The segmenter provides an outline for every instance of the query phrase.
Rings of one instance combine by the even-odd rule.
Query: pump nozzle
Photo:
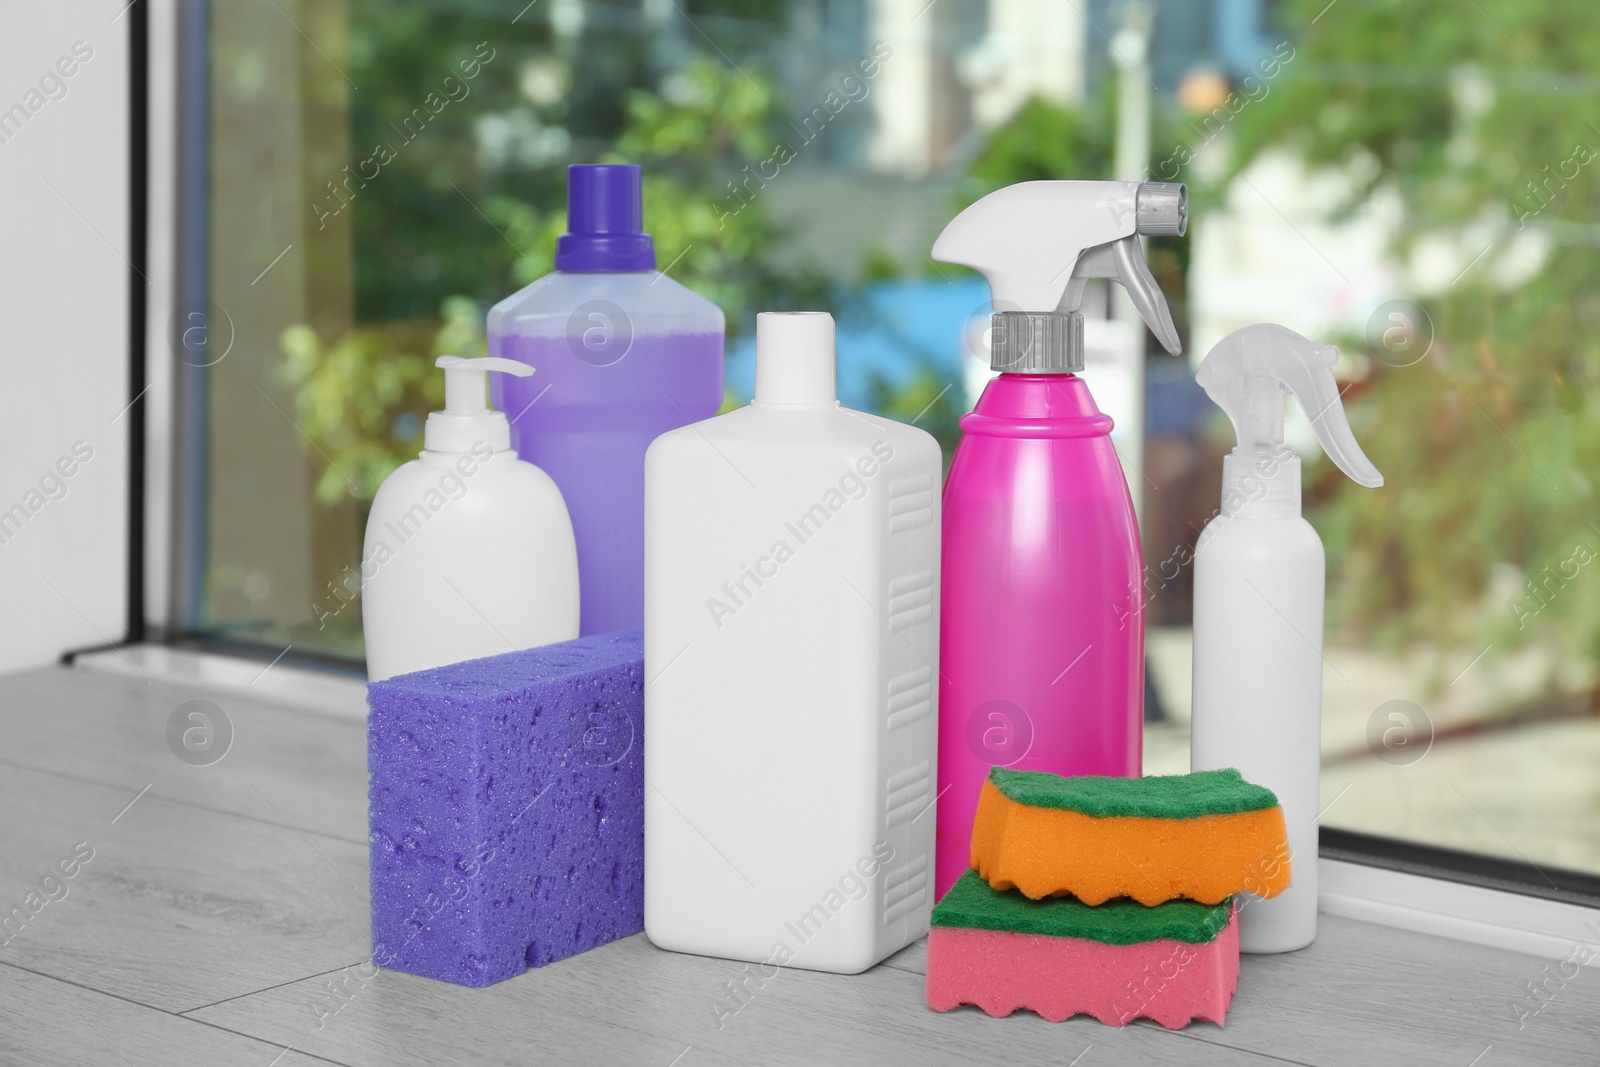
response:
[[[1340,353],[1336,346],[1314,342],[1278,324],[1261,323],[1235,330],[1218,342],[1203,360],[1195,376],[1212,400],[1228,414],[1239,442],[1231,458],[1247,455],[1270,455],[1284,448],[1284,391],[1292,392],[1309,418],[1321,446],[1341,471],[1362,487],[1382,487],[1383,477],[1363,452],[1350,429],[1332,370]]]
[[[425,429],[424,446],[428,451],[465,452],[481,441],[498,452],[510,448],[510,426],[504,415],[489,408],[487,397],[487,372],[494,371],[526,377],[535,373],[533,368],[517,361],[495,357],[468,358],[445,354],[437,359],[435,365],[445,371],[445,410],[429,414]]]
[[[1185,185],[1130,181],[1033,181],[1005,187],[976,202],[950,222],[932,247],[932,258],[978,269],[989,282],[996,312],[994,366],[1001,370],[1074,371],[1083,369],[1081,328],[1056,329],[1038,321],[1042,315],[1078,316],[1086,279],[1101,278],[1122,284],[1142,317],[1169,353],[1180,353],[1181,345],[1164,297],[1143,258],[1137,235],[1182,235],[1187,223],[1187,195]],[[1061,351],[1004,352],[1012,338],[1022,338],[1035,350],[1044,341]],[[1027,324],[1007,322],[1008,316],[1028,319]]]

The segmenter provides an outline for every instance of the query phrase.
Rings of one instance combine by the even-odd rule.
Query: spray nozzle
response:
[[[1244,327],[1225,336],[1205,357],[1196,374],[1197,381],[1231,420],[1238,442],[1229,461],[1249,456],[1271,457],[1284,451],[1284,392],[1292,393],[1308,417],[1323,449],[1343,473],[1364,487],[1382,487],[1384,478],[1360,448],[1350,428],[1332,370],[1340,353],[1336,346],[1314,342],[1281,325],[1263,323]],[[1298,467],[1295,463],[1295,486],[1298,499]]]
[[[496,357],[469,358],[445,354],[437,358],[435,366],[445,371],[445,409],[428,415],[423,446],[429,451],[450,452],[468,452],[481,441],[496,451],[510,449],[510,426],[504,415],[489,408],[487,394],[487,374],[492,371],[526,377],[535,373],[533,368],[517,361]]]
[[[972,204],[948,224],[932,248],[932,258],[978,269],[989,282],[995,314],[993,365],[1000,370],[1075,371],[1083,367],[1081,327],[1055,328],[1043,317],[1079,315],[1086,280],[1097,277],[1123,285],[1139,313],[1169,353],[1178,354],[1182,347],[1164,297],[1149,269],[1137,240],[1139,235],[1182,235],[1187,224],[1187,192],[1183,184],[1128,181],[1033,181],[1005,187]],[[1016,351],[1019,339],[1028,350]]]

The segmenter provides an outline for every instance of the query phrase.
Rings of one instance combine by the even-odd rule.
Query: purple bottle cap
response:
[[[555,269],[565,272],[598,273],[654,271],[656,260],[652,237],[642,228],[641,169],[635,164],[575,164],[568,167],[568,232],[559,237],[555,259]]]

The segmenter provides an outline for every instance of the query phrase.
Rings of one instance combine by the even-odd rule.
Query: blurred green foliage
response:
[[[299,429],[317,447],[317,500],[328,507],[353,494],[363,513],[384,477],[418,452],[422,419],[442,401],[442,377],[431,366],[437,354],[484,354],[483,320],[488,303],[540,278],[551,267],[557,238],[565,229],[565,158],[537,168],[523,190],[479,164],[473,122],[502,121],[534,138],[544,120],[513,103],[507,113],[486,112],[518,69],[502,44],[471,81],[473,92],[445,109],[409,144],[390,131],[396,158],[353,197],[358,325],[330,341],[304,323],[283,331],[280,380],[294,391]],[[587,139],[597,162],[638,162],[645,167],[644,210],[662,268],[724,309],[731,339],[758,309],[835,308],[829,279],[805,267],[775,267],[770,253],[786,236],[767,216],[762,200],[727,197],[719,187],[746,162],[771,154],[781,101],[771,79],[751,63],[739,70],[697,59],[667,78],[660,89],[634,88],[618,95],[620,128],[603,147]],[[370,125],[372,100],[389,101],[402,116],[416,78],[395,79],[396,55],[425,54],[416,62],[447,73],[478,30],[470,17],[448,20],[450,38],[432,37],[415,14],[351,51],[367,56],[361,85],[379,90],[352,108],[355,127]],[[520,70],[551,76],[551,55],[534,54]],[[570,110],[587,112],[580,93]]]
[[[1011,119],[991,133],[963,181],[958,206],[963,207],[1000,188],[1017,182],[1075,177],[1090,179],[1111,177],[1113,170],[1114,147],[1113,140],[1114,93],[1106,90],[1081,109],[1034,97],[1025,103]]]
[[[348,19],[348,77],[359,89],[348,93],[351,160],[366,159],[378,144],[388,145],[396,158],[353,197],[357,322],[389,322],[433,317],[446,297],[465,294],[486,306],[550,267],[529,242],[508,246],[491,203],[511,202],[563,217],[566,164],[622,157],[641,163],[672,159],[680,174],[692,166],[701,180],[690,183],[699,199],[715,199],[722,182],[748,160],[768,154],[778,101],[770,79],[755,62],[741,62],[743,75],[716,61],[685,74],[682,61],[662,55],[663,26],[635,11],[597,8],[578,20],[503,0],[458,0],[421,4],[408,0],[351,0]],[[724,16],[736,16],[742,28],[783,25],[788,3],[745,0],[704,0],[675,5],[674,22],[687,12],[715,38],[723,38]],[[659,238],[663,266],[683,247],[673,245],[655,214],[646,221]]]
[[[1403,220],[1392,251],[1402,264],[1427,241],[1454,240],[1464,267],[1482,244],[1489,250],[1452,285],[1420,301],[1433,345],[1424,358],[1372,348],[1365,338],[1346,338],[1346,351],[1367,349],[1372,374],[1347,397],[1358,436],[1383,469],[1387,487],[1378,493],[1355,488],[1326,463],[1306,492],[1329,551],[1330,618],[1388,643],[1519,643],[1534,633],[1591,662],[1600,641],[1600,565],[1570,563],[1579,544],[1600,552],[1594,478],[1600,467],[1600,262],[1593,252],[1600,192],[1600,132],[1590,118],[1600,87],[1592,58],[1600,42],[1600,6],[1581,0],[1531,5],[1512,0],[1481,0],[1465,8],[1446,0],[1342,4],[1311,25],[1327,0],[1291,0],[1281,14],[1284,25],[1308,27],[1274,92],[1244,111],[1237,121],[1236,168],[1271,150],[1290,150],[1314,166],[1337,167],[1353,180],[1348,201],[1328,206],[1335,218],[1382,197],[1399,197]],[[1508,276],[1507,262],[1525,254],[1538,266],[1521,277]]]
[[[330,507],[349,495],[369,503],[385,477],[419,449],[424,413],[442,407],[444,396],[443,374],[433,368],[436,357],[447,354],[473,356],[486,354],[477,304],[462,296],[445,300],[441,323],[411,321],[357,328],[325,346],[311,327],[301,323],[285,329],[279,342],[285,357],[280,376],[296,395],[297,426],[317,447],[323,461],[314,490],[317,503]]]
[[[786,236],[765,211],[761,198],[735,199],[724,188],[749,160],[768,157],[776,138],[773,127],[783,104],[770,78],[747,64],[743,72],[701,58],[668,78],[661,91],[637,89],[626,95],[625,124],[614,145],[595,161],[639,163],[644,169],[644,213],[662,267],[671,266],[671,276],[723,308],[732,340],[759,309],[833,308],[833,295],[828,278],[804,267],[775,268],[770,255]],[[564,185],[561,198],[548,208],[506,196],[491,200],[486,210],[521,254],[510,270],[515,284],[528,284],[544,273],[554,256],[556,240],[565,229]]]

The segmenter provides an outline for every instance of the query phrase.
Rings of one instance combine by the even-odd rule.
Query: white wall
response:
[[[53,662],[62,651],[123,637],[126,599],[128,404],[128,19],[123,0],[77,0],[69,4],[7,4],[0,7],[0,196],[5,224],[0,236],[0,519],[16,505],[28,512],[25,523],[0,528],[0,671]],[[70,462],[77,442],[79,453],[92,452],[87,462]],[[23,121],[12,105],[34,109]]]

